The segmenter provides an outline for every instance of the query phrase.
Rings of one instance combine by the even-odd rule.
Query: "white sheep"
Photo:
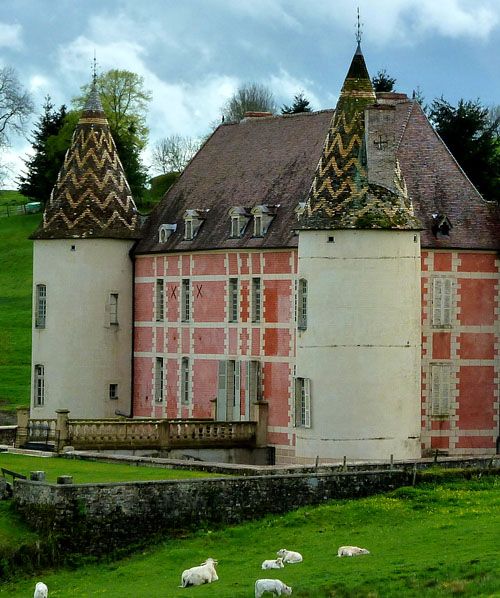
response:
[[[219,579],[216,572],[215,567],[219,562],[209,557],[205,562],[200,565],[183,571],[181,579],[181,587],[198,586],[206,583],[210,583]]]
[[[262,564],[262,569],[277,569],[282,568],[284,567],[283,560],[281,557],[274,560],[264,560]]]
[[[278,579],[260,579],[255,582],[255,598],[260,598],[264,592],[272,592],[273,595],[278,596],[285,595],[290,596],[292,593],[292,588],[288,586]]]
[[[350,557],[355,556],[366,554],[371,554],[367,549],[361,548],[354,546],[342,546],[339,547],[337,556],[340,557],[346,556]]]
[[[297,563],[302,562],[303,559],[301,554],[297,552],[286,550],[288,549],[282,549],[277,552],[277,556],[283,558],[283,562],[286,563]]]
[[[34,598],[47,598],[48,594],[48,589],[46,585],[42,582],[38,582],[35,587],[34,596]]]

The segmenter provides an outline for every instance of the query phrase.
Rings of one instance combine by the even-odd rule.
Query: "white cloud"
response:
[[[22,29],[21,25],[17,24],[12,24],[0,23],[0,47],[5,47],[11,49],[20,50],[23,46],[23,42],[21,38]]]
[[[316,96],[312,90],[313,82],[307,79],[300,80],[293,76],[285,69],[281,68],[278,74],[273,74],[269,80],[268,85],[276,98],[284,98],[283,101],[288,105],[292,105],[294,96],[299,92],[303,92],[306,99],[308,99],[313,110],[318,110],[322,108],[320,99]]]

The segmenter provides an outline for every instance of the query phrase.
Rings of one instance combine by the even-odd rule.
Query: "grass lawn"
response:
[[[0,408],[13,409],[16,405],[29,405],[30,381],[31,341],[32,243],[27,237],[36,229],[41,218],[40,214],[0,217],[0,387]]]
[[[0,453],[0,466],[29,476],[30,471],[47,471],[47,481],[55,483],[59,475],[73,475],[73,483],[115,482],[130,481],[176,479],[212,477],[226,477],[219,474],[212,474],[198,471],[165,469],[145,466],[136,466],[68,459],[56,457],[39,457],[6,453]]]
[[[480,480],[449,483],[442,486],[427,484],[361,500],[332,502],[319,507],[302,509],[282,517],[272,517],[218,531],[202,530],[194,537],[185,540],[169,539],[160,545],[119,561],[89,565],[77,569],[48,572],[36,578],[19,580],[15,584],[4,583],[0,589],[0,597],[21,598],[32,595],[35,582],[42,578],[48,586],[50,598],[87,598],[105,595],[109,598],[174,598],[184,596],[230,598],[252,597],[254,580],[264,577],[278,578],[293,587],[293,596],[305,597],[368,598],[435,598],[449,596],[500,596],[500,480],[495,477],[484,477]],[[178,588],[182,570],[200,563],[209,556],[219,559],[219,581],[199,587],[184,589]],[[302,552],[304,563],[286,566],[280,570],[263,571],[259,568],[263,559],[270,558],[282,547]],[[340,559],[335,556],[338,546],[349,544],[369,548],[371,555]]]

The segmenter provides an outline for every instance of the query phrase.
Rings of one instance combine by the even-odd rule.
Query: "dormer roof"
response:
[[[140,239],[140,217],[131,195],[130,189],[112,137],[97,89],[93,85],[83,111],[73,135],[71,145],[67,153],[56,183],[44,211],[42,222],[31,238],[36,239],[89,238]]]

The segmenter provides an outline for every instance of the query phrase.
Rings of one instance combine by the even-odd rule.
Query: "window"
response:
[[[229,281],[229,322],[237,322],[239,313],[238,290],[238,279],[232,278]]]
[[[262,217],[261,215],[254,215],[254,232],[253,236],[256,237],[261,237],[263,236]]]
[[[229,211],[229,215],[231,219],[231,225],[230,238],[241,238],[244,232],[249,221],[251,216],[248,209],[238,206],[233,206]]]
[[[192,240],[193,238],[193,223],[192,219],[185,219],[185,228],[184,239],[187,240]]]
[[[164,283],[163,279],[157,279],[156,284],[156,321],[163,321],[164,317]]]
[[[109,309],[110,325],[118,325],[118,293],[111,293],[109,301]]]
[[[46,292],[46,285],[42,284],[38,284],[36,287],[36,303],[35,328],[46,328],[46,306],[47,308],[46,299],[47,299]]]
[[[239,216],[235,216],[231,218],[231,238],[238,238],[242,235],[240,235]]]
[[[246,420],[249,420],[251,415],[251,408],[252,404],[262,399],[261,365],[261,361],[250,361],[246,363],[246,393],[245,414]]]
[[[437,277],[433,279],[432,300],[432,324],[435,326],[446,326],[451,327],[452,288],[452,278]]]
[[[181,320],[184,322],[190,322],[190,279],[183,279],[182,282],[181,310],[182,314],[181,315]]]
[[[311,427],[310,414],[310,378],[295,378],[295,423],[296,427],[303,427],[307,428]]]
[[[307,280],[301,278],[298,282],[297,315],[297,320],[298,328],[302,330],[307,329]]]
[[[276,213],[277,208],[279,208],[279,205],[271,206],[263,205],[259,205],[252,208],[251,213],[253,215],[254,223],[254,228],[253,237],[262,237],[266,234],[269,227]]]
[[[114,383],[111,383],[109,386],[109,398],[114,400],[117,399],[118,399],[118,384]]]
[[[261,278],[252,278],[252,322],[261,322]]]
[[[156,402],[163,402],[163,381],[164,371],[163,362],[163,358],[157,356],[155,366],[155,375],[154,396]]]
[[[239,361],[233,360],[222,360],[218,362],[218,383],[217,406],[217,419],[223,421],[236,421],[241,419],[241,394],[240,377],[241,365]]]
[[[162,224],[159,228],[159,242],[162,243],[166,243],[171,236],[176,230],[177,226],[177,224]]]
[[[39,365],[35,365],[34,372],[34,398],[35,406],[44,406],[45,392],[44,369],[43,365],[37,364]]]
[[[190,394],[189,371],[189,360],[187,357],[183,357],[181,364],[181,389],[182,403],[186,404],[190,402]]]
[[[431,364],[431,412],[432,416],[444,416],[449,415],[449,409],[451,390],[451,365],[435,364]]]

